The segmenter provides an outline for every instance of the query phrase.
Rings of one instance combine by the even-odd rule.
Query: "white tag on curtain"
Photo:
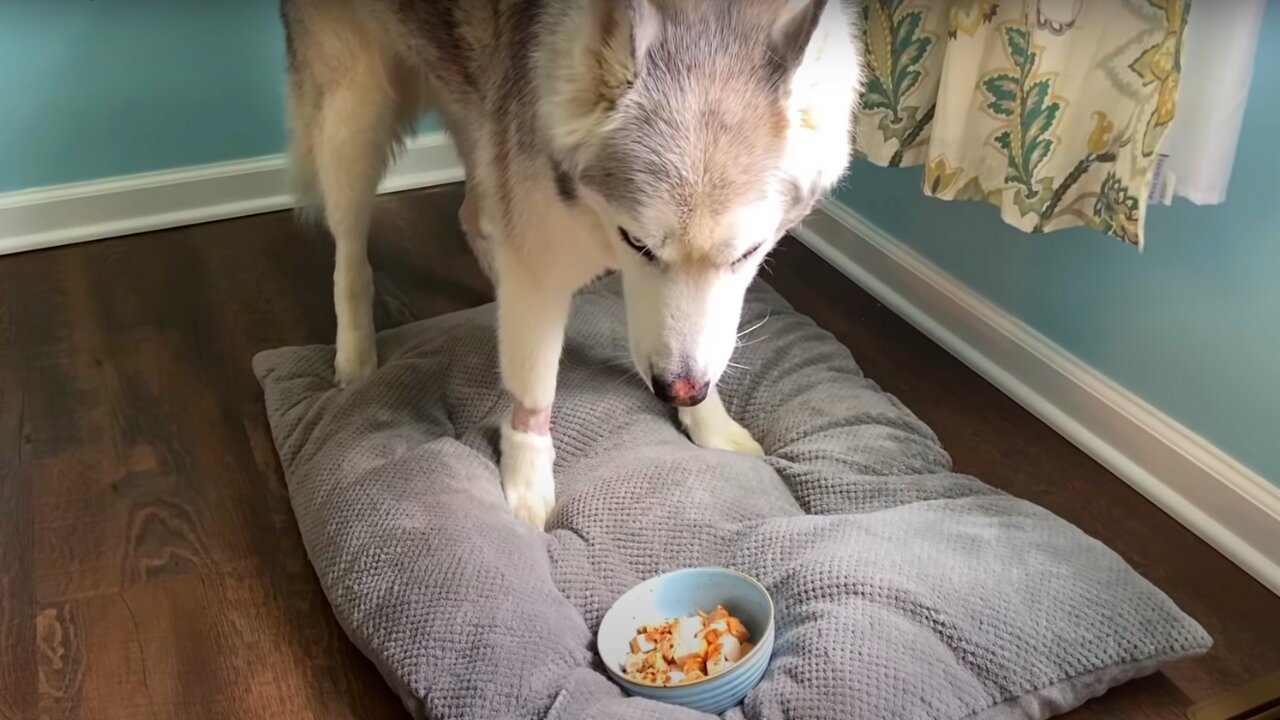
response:
[[[1148,203],[1158,203],[1167,205],[1171,203],[1174,195],[1174,190],[1176,183],[1176,177],[1170,172],[1169,165],[1170,155],[1166,153],[1160,153],[1157,157],[1153,170],[1152,180],[1148,196]]]

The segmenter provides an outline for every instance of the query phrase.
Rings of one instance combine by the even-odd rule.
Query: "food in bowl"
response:
[[[721,715],[740,703],[763,679],[769,666],[775,638],[775,607],[767,590],[760,582],[738,571],[716,566],[678,569],[647,579],[623,593],[603,616],[597,636],[597,649],[609,674],[628,694],[684,707],[713,715]],[[723,605],[727,613],[740,620],[753,645],[723,672],[697,680],[684,679],[679,685],[664,685],[630,679],[625,672],[626,659],[632,650],[630,642],[643,626],[664,624],[670,619],[696,614],[696,609],[711,609]]]
[[[670,618],[659,624],[642,626],[631,640],[623,669],[626,678],[636,682],[659,686],[673,686],[685,684],[723,673],[748,654],[753,646],[747,626],[720,604],[710,614],[697,609],[695,615]]]

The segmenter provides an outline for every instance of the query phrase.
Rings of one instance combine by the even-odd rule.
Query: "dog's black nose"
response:
[[[697,380],[686,377],[667,378],[655,375],[652,379],[655,394],[665,402],[677,407],[690,407],[698,405],[705,400],[709,391],[710,384],[708,380]]]

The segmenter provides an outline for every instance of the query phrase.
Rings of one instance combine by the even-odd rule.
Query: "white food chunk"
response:
[[[649,639],[645,634],[638,634],[632,639],[631,644],[632,652],[646,653],[655,649],[657,645]]]
[[[725,635],[720,638],[719,652],[713,653],[707,663],[708,674],[713,676],[725,671],[735,662],[742,657],[741,646],[737,639],[730,635]]]
[[[674,639],[673,656],[677,664],[683,664],[685,660],[694,657],[700,657],[706,652],[707,646],[706,641],[698,636],[703,627],[703,622],[701,618],[694,616],[692,617],[680,617],[675,624],[673,634]]]

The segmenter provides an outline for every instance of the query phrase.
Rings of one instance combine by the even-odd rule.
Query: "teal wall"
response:
[[[284,43],[275,0],[1,0],[0,5],[0,192],[280,153],[285,145],[284,96]]]
[[[1002,224],[994,207],[972,203],[950,203],[923,197],[919,169],[881,169],[860,161],[854,167],[838,199],[902,241],[981,294],[1280,486],[1280,186],[1276,179],[1280,163],[1280,6],[1268,6],[1252,90],[1227,203],[1203,208],[1180,200],[1172,207],[1153,207],[1148,220],[1144,253],[1086,229],[1035,236],[1023,234]]]

